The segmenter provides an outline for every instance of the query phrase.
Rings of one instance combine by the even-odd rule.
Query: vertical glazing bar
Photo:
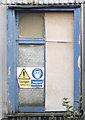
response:
[[[80,83],[81,73],[80,69],[81,71],[80,66],[80,59],[81,57],[80,58],[81,54],[80,37],[80,8],[76,8],[74,12],[74,109],[75,108],[79,107],[78,106],[76,102],[75,101],[78,101],[78,96],[80,95],[79,91],[80,87],[79,89]]]

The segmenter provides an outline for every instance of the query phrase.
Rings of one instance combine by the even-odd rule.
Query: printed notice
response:
[[[23,67],[23,71],[22,69],[21,73],[18,78],[18,81],[20,88],[28,88],[29,87],[30,89],[31,85],[31,81],[29,76],[25,69]]]
[[[20,88],[43,88],[44,86],[44,67],[37,67],[39,68],[35,67],[37,68],[33,67],[17,67],[17,75],[18,83]]]

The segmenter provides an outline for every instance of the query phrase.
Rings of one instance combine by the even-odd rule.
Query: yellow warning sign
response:
[[[31,80],[25,69],[24,68],[21,72],[21,73],[18,78],[18,82],[20,87],[23,88],[30,88],[31,86]]]

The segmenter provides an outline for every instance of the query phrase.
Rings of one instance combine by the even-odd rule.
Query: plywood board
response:
[[[52,41],[50,40],[54,41],[67,42],[73,42],[74,40],[74,13],[72,12],[46,12],[45,15],[45,24],[46,36],[46,40],[48,41]]]
[[[71,103],[71,105],[73,105],[74,89],[74,47],[73,43],[55,43],[47,42],[46,45],[46,89],[45,93],[46,93],[45,101],[46,99],[45,103],[46,107],[45,105],[45,110],[50,111],[62,111],[66,109],[62,107],[63,96],[64,97],[68,97]]]

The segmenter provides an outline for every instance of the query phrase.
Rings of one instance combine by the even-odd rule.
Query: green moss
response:
[[[11,103],[9,99],[8,104],[8,113],[10,113],[11,107]]]

